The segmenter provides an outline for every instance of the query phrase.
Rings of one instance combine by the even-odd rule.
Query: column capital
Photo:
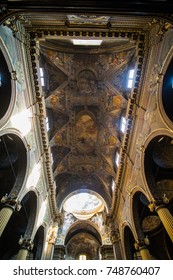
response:
[[[139,239],[135,241],[134,246],[137,251],[143,249],[143,248],[147,248],[147,247],[150,243],[150,242],[147,236],[143,239],[139,240]]]
[[[152,213],[153,212],[156,211],[160,208],[164,208],[168,205],[169,201],[169,200],[166,194],[164,194],[163,197],[156,197],[149,203],[148,207]]]
[[[5,207],[10,208],[14,211],[20,211],[21,207],[22,207],[20,203],[17,198],[18,197],[15,197],[6,195],[2,197],[1,202],[3,204],[4,204],[3,208]]]
[[[21,236],[22,237],[18,240],[20,241],[18,242],[21,247],[20,249],[24,249],[29,251],[33,249],[34,245],[33,240],[32,242],[31,238],[25,238]]]
[[[19,32],[17,25],[17,21],[19,21],[17,20],[25,22],[26,21],[23,15],[13,15],[11,16],[5,20],[4,25],[11,29],[11,31],[14,33],[12,34]]]

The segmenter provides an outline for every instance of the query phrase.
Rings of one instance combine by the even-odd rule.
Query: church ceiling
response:
[[[121,48],[116,49],[116,45],[113,49],[111,41],[111,48],[106,51],[101,49],[97,52],[92,51],[96,48],[86,47],[68,46],[69,41],[63,51],[61,47],[61,40],[51,40],[51,45],[45,41],[40,46],[40,67],[43,68],[45,81],[44,93],[50,129],[49,134],[50,145],[54,161],[53,168],[54,178],[57,183],[57,192],[71,184],[80,181],[82,190],[83,185],[92,184],[100,184],[111,194],[111,181],[116,175],[114,160],[116,150],[120,147],[121,143],[119,128],[120,119],[127,106],[127,102],[129,91],[127,88],[128,70],[134,68],[135,60],[135,47],[133,43],[127,50],[124,41]]]
[[[152,25],[150,17],[132,17],[126,18],[119,15],[115,16],[69,15],[45,12],[44,18],[39,14],[26,12],[21,20],[30,36],[30,55],[32,67],[36,98],[38,102],[40,113],[40,123],[49,181],[51,192],[51,198],[54,211],[56,202],[60,210],[65,197],[78,190],[98,193],[104,200],[110,210],[113,199],[112,182],[113,178],[118,185],[122,171],[122,161],[128,141],[128,133],[132,118],[132,110],[138,90],[144,54],[144,47]],[[101,45],[75,45],[74,39],[97,42],[101,41]],[[135,69],[133,92],[128,86],[129,73],[130,69]],[[118,175],[115,160],[115,154],[123,148]],[[127,134],[120,130],[122,115],[126,118],[128,127]],[[44,123],[47,116],[49,128],[45,137]],[[42,68],[44,79],[44,85],[42,85],[38,67]],[[49,148],[52,155],[53,162],[50,167]],[[53,179],[50,170],[51,168],[53,172]],[[54,182],[56,191],[54,192]]]

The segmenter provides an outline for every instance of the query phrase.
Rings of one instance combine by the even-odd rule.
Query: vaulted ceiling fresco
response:
[[[96,190],[102,193],[108,207],[110,207],[112,191],[111,187],[112,179],[116,177],[115,158],[115,154],[121,145],[120,120],[126,109],[128,97],[130,90],[127,85],[129,70],[134,68],[135,62],[135,45],[127,40],[116,46],[118,40],[115,40],[115,47],[112,41],[103,41],[103,47],[79,46],[74,46],[71,40],[52,40],[46,40],[40,44],[40,67],[43,68],[45,81],[44,92],[48,119],[50,128],[49,133],[50,145],[53,158],[53,170],[56,183],[57,201],[61,204],[64,192],[69,193],[77,189],[84,190]]]
[[[44,18],[38,13],[33,14],[28,12],[20,19],[24,25],[30,37],[29,53],[31,61],[32,74],[35,91],[35,101],[38,106],[38,119],[40,126],[42,143],[45,156],[45,162],[48,178],[49,197],[51,202],[52,210],[55,219],[59,224],[58,236],[56,244],[61,246],[65,244],[67,235],[75,241],[67,244],[69,256],[76,254],[73,250],[77,239],[73,238],[73,224],[77,226],[76,234],[81,233],[77,236],[82,240],[83,234],[100,235],[102,244],[111,245],[110,232],[105,228],[106,215],[115,212],[118,197],[119,185],[123,168],[123,160],[127,148],[130,129],[132,122],[132,110],[137,96],[144,55],[144,47],[151,28],[151,18],[126,18],[119,16],[103,16],[88,14],[82,15],[46,13]],[[81,202],[81,198],[76,196],[84,193],[85,207],[80,209],[65,207],[72,198],[71,204]],[[91,203],[91,196],[93,205],[96,198],[100,205],[87,210]],[[88,222],[90,228],[95,228],[97,234],[88,231]],[[132,69],[134,75],[130,76]],[[138,26],[144,26],[143,30]]]

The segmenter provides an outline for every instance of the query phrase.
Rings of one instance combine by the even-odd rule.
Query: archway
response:
[[[20,241],[21,237],[23,238],[30,238],[33,230],[35,221],[37,206],[37,198],[34,192],[30,190],[24,197],[21,202],[21,207],[20,211],[16,212],[13,213],[7,225],[4,230],[0,239],[0,259],[15,259],[17,254],[20,249],[19,239]]]
[[[3,125],[6,120],[7,122],[7,115],[9,116],[11,112],[14,99],[14,95],[15,91],[12,92],[12,80],[11,75],[12,69],[10,61],[8,56],[2,45],[0,52],[0,62],[1,60],[0,67],[0,104],[3,104],[3,106],[0,106],[0,123]]]
[[[135,228],[137,233],[139,242],[141,242],[149,251],[152,259],[169,259],[170,257],[169,249],[168,248],[168,244],[166,244],[166,233],[158,216],[155,212],[151,212],[148,207],[149,203],[149,202],[145,195],[139,191],[134,194],[133,199],[133,215]],[[159,251],[158,247],[160,247]],[[162,244],[162,246],[159,245]]]
[[[134,246],[135,242],[135,239],[133,234],[130,228],[126,225],[124,229],[124,246],[126,258],[128,260],[132,260],[137,259],[136,255],[136,251]]]
[[[75,223],[74,223],[69,229],[66,235],[65,241],[66,251],[66,259],[83,259],[83,258],[92,260],[95,259],[99,259],[100,257],[99,253],[102,242],[101,236],[94,223],[83,221],[79,221]]]
[[[165,195],[170,201],[170,205],[173,197],[173,138],[167,135],[162,134],[155,137],[151,140],[147,146],[145,151],[144,162],[144,167],[145,177],[149,188],[154,198],[158,199],[159,198],[165,198]]]
[[[40,226],[37,231],[34,238],[33,243],[34,245],[32,250],[29,254],[28,258],[32,260],[41,260],[42,256],[44,241],[44,227],[42,226]]]
[[[152,138],[148,143],[145,150],[144,161],[144,178],[147,183],[149,189],[157,206],[161,205],[169,210],[172,215],[173,213],[173,138],[163,133]],[[162,248],[158,251],[153,253],[157,259],[173,259],[173,248],[171,240],[164,226],[160,223],[160,227],[159,225],[156,230],[154,224],[158,223],[158,226],[160,220],[156,212],[152,212],[156,215],[153,217],[150,213],[150,217],[145,217],[145,222],[146,224],[150,222],[153,227],[153,234],[151,233],[152,236],[155,235],[155,239],[151,238],[153,243],[156,242],[155,247],[162,243]]]
[[[172,123],[173,121],[173,113],[172,106],[171,106],[173,103],[173,80],[172,76],[173,66],[173,58],[172,58],[167,68],[163,78],[162,91],[162,101],[164,110],[167,116]]]
[[[13,196],[17,196],[17,195],[21,188],[26,174],[27,164],[27,153],[25,145],[21,138],[17,135],[13,133],[8,133],[0,135],[0,186],[1,184],[0,193],[0,200],[4,195],[9,195],[13,192]]]

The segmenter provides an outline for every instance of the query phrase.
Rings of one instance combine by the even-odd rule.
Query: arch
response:
[[[109,194],[103,184],[97,182],[96,184],[84,181],[77,181],[72,183],[70,183],[65,187],[67,188],[62,188],[57,195],[57,206],[59,210],[60,211],[61,211],[63,204],[63,203],[68,196],[73,193],[78,192],[84,192],[82,191],[88,192],[86,191],[91,192],[98,193],[98,194],[105,202],[107,210],[108,209],[110,209],[111,205],[111,199],[110,192]],[[56,178],[57,182],[58,180],[58,175]]]
[[[91,191],[93,192],[84,189],[81,191],[77,191],[72,193],[67,197],[63,203],[63,210],[67,212],[71,213],[78,219],[83,220],[91,218],[95,213],[102,212],[104,209],[106,205],[105,201],[102,198],[98,193]]]
[[[150,134],[144,144],[144,149],[141,156],[142,162],[142,174],[144,183],[151,195],[151,201],[156,200],[157,203],[165,204],[166,202],[166,206],[173,214],[173,162],[172,158],[173,150],[173,140],[172,133],[168,130],[164,129],[160,129]],[[156,212],[153,212],[153,214],[150,213],[143,218],[143,231],[148,235],[150,242],[150,251],[152,256],[157,259],[172,259],[172,245],[167,233],[160,220]],[[163,244],[159,251],[155,249],[160,245],[158,244]]]
[[[159,77],[159,85],[158,92],[159,90],[158,101],[160,114],[163,120],[166,124],[168,126],[172,128],[173,128],[173,114],[171,105],[173,102],[173,90],[172,86],[173,82],[173,79],[171,74],[173,69],[173,59],[172,52],[173,48],[171,48],[167,56],[162,68],[160,72],[161,73]]]
[[[170,201],[173,197],[172,187],[173,187],[173,144],[172,146],[173,139],[172,135],[169,131],[165,130],[158,130],[160,131],[153,132],[148,138],[144,145],[144,151],[141,158],[142,160],[142,173],[144,181],[147,187],[154,198],[162,198],[166,195]]]
[[[10,57],[6,48],[1,38],[0,39],[0,43],[1,47],[0,52],[0,62],[1,60],[0,69],[0,104],[4,104],[0,108],[0,127],[3,127],[4,125],[8,120],[12,113],[15,103],[16,95],[15,76],[13,79],[13,73],[15,73],[13,69],[12,63],[10,59]]]
[[[31,253],[30,254],[30,258],[32,258],[34,260],[41,260],[42,258],[43,249],[45,234],[45,229],[43,225],[42,225],[38,228],[33,241],[34,245],[34,246]]]
[[[20,211],[16,212],[13,213],[0,239],[0,259],[10,259],[14,257],[18,252],[20,248],[19,241],[21,237],[21,236],[25,238],[31,238],[33,231],[34,228],[37,209],[37,199],[36,195],[33,191],[29,191],[23,198],[21,202],[22,207],[21,207]]]
[[[123,233],[123,240],[125,255],[127,260],[134,260],[134,258],[136,251],[134,246],[135,240],[133,233],[130,227],[127,223],[124,224]]]
[[[78,233],[85,231],[90,234],[94,236],[98,241],[100,244],[101,246],[102,242],[102,238],[99,232],[99,230],[98,228],[93,222],[89,221],[77,221],[71,225],[67,232],[65,237],[64,244],[66,245],[71,238]]]
[[[27,227],[24,235],[28,236],[32,236],[33,231],[35,224],[37,214],[38,202],[37,196],[35,192],[31,190],[27,193],[26,193],[21,202],[22,207],[24,207],[27,214],[28,220]]]
[[[91,222],[87,221],[78,221],[72,225],[69,229],[66,235],[65,239],[66,253],[67,257],[66,258],[78,259],[81,254],[85,255],[87,259],[99,259],[99,253],[102,242],[100,234],[98,231],[97,227]]]
[[[149,202],[146,197],[142,192],[138,191],[133,195],[132,200],[132,212],[134,224],[137,234],[138,239],[140,240],[144,240],[145,237],[143,232],[142,229],[142,220],[144,215],[144,211],[148,210],[149,213],[149,210],[147,206],[149,203]]]
[[[5,130],[0,132],[0,183],[1,187],[0,190],[0,198],[5,195],[9,195],[15,197],[17,197],[23,186],[26,175],[29,162],[29,161],[25,140],[14,130]]]

